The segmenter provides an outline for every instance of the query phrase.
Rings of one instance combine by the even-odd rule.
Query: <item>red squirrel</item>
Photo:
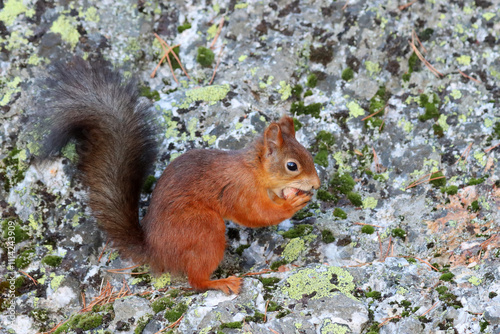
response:
[[[117,72],[111,70],[102,62],[87,63],[78,57],[65,65],[56,65],[52,78],[48,80],[48,102],[43,107],[51,111],[39,117],[49,133],[44,140],[42,159],[57,153],[72,139],[76,141],[79,158],[78,168],[82,173],[82,183],[88,187],[90,207],[100,226],[123,256],[139,263],[148,263],[155,274],[167,272],[187,274],[190,285],[197,290],[217,289],[227,293],[239,293],[242,278],[232,276],[224,279],[211,280],[210,276],[223,258],[226,243],[224,218],[252,228],[275,225],[291,217],[299,210],[305,207],[311,198],[311,190],[319,188],[320,183],[311,154],[296,140],[293,119],[284,115],[279,121],[270,123],[262,135],[242,150],[226,151],[211,149],[194,149],[186,152],[169,163],[155,186],[147,213],[140,223],[138,216],[138,206],[142,186],[156,158],[157,148],[150,104],[141,102],[134,81],[125,82]]]

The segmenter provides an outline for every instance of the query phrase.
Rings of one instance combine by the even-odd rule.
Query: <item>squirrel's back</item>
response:
[[[76,58],[66,65],[58,64],[47,81],[48,86],[46,100],[39,108],[45,111],[37,115],[43,127],[48,133],[44,141],[41,158],[45,158],[60,151],[71,140],[75,140],[79,159],[78,167],[83,173],[82,181],[89,189],[89,204],[100,225],[104,229],[116,248],[120,250],[121,254],[138,262],[144,262],[144,233],[139,225],[138,206],[142,186],[155,160],[157,151],[154,128],[149,110],[151,104],[140,102],[135,82],[124,82],[119,74],[113,71],[102,61],[90,63]]]

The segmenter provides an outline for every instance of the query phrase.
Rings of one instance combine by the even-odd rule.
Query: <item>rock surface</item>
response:
[[[55,332],[154,333],[162,329],[183,333],[500,333],[500,107],[500,8],[496,1],[302,1],[103,1],[63,1],[6,0],[0,6],[0,200],[2,227],[0,302],[0,333],[34,333],[48,331],[62,323]],[[68,147],[61,158],[43,165],[33,163],[38,148],[36,135],[25,127],[36,98],[43,90],[39,82],[54,61],[70,59],[74,54],[87,58],[104,57],[126,76],[137,75],[144,97],[154,100],[160,126],[162,147],[154,175],[157,179],[169,161],[191,148],[240,149],[250,142],[270,122],[286,112],[295,117],[298,140],[313,153],[323,185],[310,205],[291,220],[272,228],[253,230],[227,223],[228,248],[224,260],[215,276],[246,275],[240,296],[226,296],[219,292],[196,293],[188,290],[184,277],[153,277],[143,268],[129,269],[135,276],[108,270],[133,266],[108,247],[86,204],[86,192],[77,179],[74,150]],[[174,79],[166,61],[151,75],[164,53],[155,33],[172,46],[179,45],[178,55],[190,79],[177,67]],[[146,211],[150,193],[143,193],[141,215]]]

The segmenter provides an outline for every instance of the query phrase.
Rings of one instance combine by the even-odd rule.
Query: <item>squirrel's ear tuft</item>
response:
[[[268,155],[272,154],[275,150],[280,148],[283,144],[283,138],[281,129],[279,124],[277,123],[271,123],[266,129],[264,132],[264,140]]]
[[[295,137],[295,130],[294,125],[293,118],[292,118],[288,116],[282,116],[278,123],[283,133],[284,133],[293,137]]]

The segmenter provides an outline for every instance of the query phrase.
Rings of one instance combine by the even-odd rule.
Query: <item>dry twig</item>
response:
[[[213,72],[213,74],[209,83],[210,86],[215,78],[216,72],[220,63],[222,52],[225,46],[225,44],[223,44],[219,52],[217,62]]]
[[[437,78],[442,78],[440,77],[445,76],[441,73],[430,64],[423,56],[415,45],[415,37],[416,35],[414,31],[412,33],[412,40],[408,42],[411,47],[417,56],[426,66]]]
[[[492,146],[484,151],[486,152],[484,153],[488,153],[492,150],[499,146],[500,146],[500,142],[498,143],[497,144]]]
[[[222,26],[223,28],[224,20],[225,20],[224,17],[222,17],[219,24],[218,29],[214,38],[211,44],[210,49],[214,50],[213,49],[218,38],[221,32]]]
[[[441,301],[437,301],[433,306],[421,315],[422,316],[424,316],[436,307],[440,302]]]
[[[460,70],[458,72],[463,76],[466,78],[468,78],[468,79],[480,84],[481,83],[482,83],[481,81],[470,76],[466,74]]]
[[[398,6],[398,8],[401,12],[402,11],[406,9],[412,5],[417,2],[417,0],[413,0],[415,1],[412,1],[409,3],[402,5]]]
[[[473,143],[470,143],[463,153],[462,154],[455,164],[458,164],[461,160],[464,155],[466,155],[465,159],[464,159],[466,162],[469,153],[471,149]]]
[[[25,272],[21,270],[19,270],[20,273],[26,276],[31,280],[32,280],[35,285],[38,285],[38,281],[36,280],[31,276]]]

